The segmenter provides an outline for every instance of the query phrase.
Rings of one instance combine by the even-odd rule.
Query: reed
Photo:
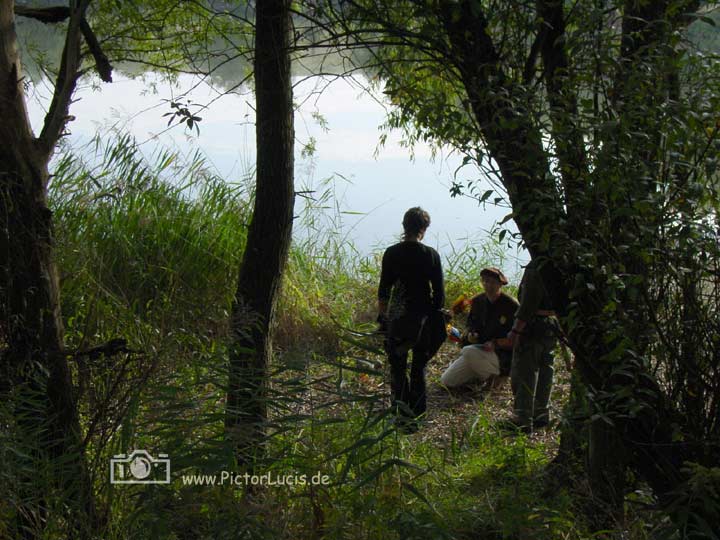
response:
[[[230,183],[214,174],[199,154],[186,157],[165,150],[145,158],[130,137],[121,136],[57,158],[49,193],[57,229],[56,253],[62,274],[62,302],[68,348],[78,351],[115,339],[126,340],[126,352],[73,363],[88,452],[107,539],[260,538],[582,538],[582,523],[576,523],[566,495],[540,499],[542,469],[548,458],[542,446],[523,437],[511,440],[495,432],[488,412],[479,406],[443,439],[398,433],[388,409],[386,371],[379,339],[352,335],[347,329],[373,330],[380,253],[362,256],[337,228],[339,214],[318,215],[318,209],[332,203],[332,192],[322,191],[301,212],[300,227],[316,233],[295,236],[279,305],[270,388],[267,457],[254,468],[274,478],[305,477],[306,483],[280,486],[190,485],[182,476],[235,474],[232,451],[223,437],[228,319],[252,201],[252,173]],[[170,455],[173,481],[170,485],[113,486],[107,481],[110,457],[134,448]],[[479,270],[489,262],[486,249],[452,249],[445,261],[449,302],[459,292],[479,292]],[[16,505],[8,494],[18,474],[3,466],[0,516],[11,516]],[[1,431],[0,455],[8,466],[16,460],[8,449],[19,449],[8,426]],[[54,539],[62,519],[62,511],[52,511],[45,537]],[[451,424],[453,409],[442,411],[436,421]],[[327,484],[311,485],[312,477],[326,475]]]

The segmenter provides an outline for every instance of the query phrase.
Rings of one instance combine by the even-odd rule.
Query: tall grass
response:
[[[57,159],[50,191],[57,230],[56,252],[62,275],[62,302],[69,350],[80,351],[119,338],[127,340],[127,351],[115,355],[79,358],[73,365],[94,480],[108,539],[261,538],[549,538],[581,538],[565,498],[538,504],[543,451],[523,438],[509,440],[494,432],[481,409],[473,419],[475,428],[453,436],[450,445],[399,434],[388,412],[386,375],[379,340],[350,332],[373,329],[380,253],[362,257],[337,230],[337,214],[322,222],[316,208],[333,204],[331,191],[320,192],[300,217],[301,225],[315,232],[294,240],[279,304],[272,375],[266,460],[255,468],[275,476],[327,475],[330,483],[249,489],[245,486],[192,486],[181,482],[182,474],[218,474],[233,467],[232,451],[223,438],[228,318],[252,200],[251,175],[229,184],[211,173],[198,155],[187,158],[163,151],[146,159],[129,137],[122,137],[84,149],[84,160],[71,152]],[[174,481],[171,485],[112,486],[108,481],[109,458],[133,448],[170,454]],[[486,250],[469,248],[452,254],[446,262],[449,295],[478,292],[480,269],[494,260],[484,260]],[[0,517],[10,511],[0,505]],[[50,527],[46,538],[56,538]]]
[[[161,332],[186,325],[200,326],[207,331],[214,330],[230,303],[234,277],[245,240],[248,197],[246,183],[230,184],[208,172],[198,154],[184,160],[177,154],[161,151],[149,161],[145,159],[129,137],[125,136],[102,145],[98,139],[95,144],[94,164],[83,163],[75,154],[66,154],[58,161],[50,187],[50,197],[58,225],[58,263],[62,272],[62,293],[67,320],[82,325],[68,337],[87,343],[127,329],[127,320],[113,327],[112,313],[130,316],[140,325],[150,323]],[[73,319],[82,313],[83,321]]]

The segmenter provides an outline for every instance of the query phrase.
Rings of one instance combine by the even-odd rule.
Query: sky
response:
[[[378,146],[386,111],[381,95],[370,95],[364,88],[364,81],[338,78],[330,83],[316,79],[295,80],[294,97],[299,107],[295,116],[296,143],[295,190],[316,191],[315,196],[332,187],[335,199],[324,214],[361,255],[370,255],[397,241],[402,231],[401,223],[404,212],[412,206],[421,206],[430,213],[432,222],[424,241],[447,258],[469,246],[481,251],[490,239],[490,229],[510,211],[490,204],[484,208],[471,198],[450,196],[449,187],[462,158],[441,150],[433,159],[431,148],[425,144],[417,144],[412,151],[401,144],[402,133],[390,132],[383,147]],[[100,131],[106,138],[113,129],[129,130],[135,137],[145,155],[150,155],[160,145],[188,154],[199,148],[217,174],[230,181],[236,181],[252,168],[255,152],[253,99],[250,93],[222,95],[210,86],[185,75],[173,87],[150,74],[141,79],[130,79],[117,74],[112,84],[84,83],[78,89],[70,111],[75,119],[68,125],[70,143],[77,148]],[[202,117],[199,134],[180,125],[167,130],[167,118],[162,115],[171,110],[168,101],[181,98],[184,103],[191,101],[191,110],[206,105],[197,114]],[[29,100],[29,114],[37,134],[50,96],[50,87],[36,86]],[[504,269],[509,276],[517,276],[527,256],[512,249],[505,252]],[[458,179],[476,178],[479,172],[468,167],[460,171]],[[314,139],[315,151],[309,156],[302,155],[302,147]],[[296,200],[296,215],[307,200],[299,196]],[[309,234],[298,227],[294,236]]]

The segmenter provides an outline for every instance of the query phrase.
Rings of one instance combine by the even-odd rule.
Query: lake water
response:
[[[353,244],[360,254],[369,255],[396,241],[401,231],[402,214],[411,206],[423,206],[430,214],[433,222],[424,241],[446,256],[471,246],[480,250],[491,241],[489,230],[510,211],[506,208],[488,205],[484,208],[474,199],[450,196],[449,188],[462,158],[440,151],[433,160],[430,146],[419,144],[411,150],[402,145],[402,134],[389,132],[385,146],[378,147],[386,104],[380,95],[366,92],[364,79],[337,79],[332,82],[318,78],[296,79],[294,93],[298,109],[295,116],[296,142],[296,189],[322,192],[330,188],[335,196],[326,204],[325,219],[340,236]],[[188,155],[199,148],[218,174],[229,181],[235,181],[253,168],[255,151],[253,95],[247,91],[224,95],[216,88],[188,76],[182,76],[176,85],[170,85],[151,73],[140,80],[116,75],[112,84],[85,84],[80,86],[70,112],[76,119],[69,124],[69,143],[78,148],[99,132],[108,137],[116,130],[130,131],[148,156],[161,144]],[[165,113],[171,111],[168,100],[181,101],[202,117],[199,134],[181,125],[167,129]],[[50,94],[50,87],[37,85],[29,102],[29,112],[36,132],[41,124]],[[528,256],[513,247],[499,250],[505,261],[492,261],[502,265],[509,276],[517,277]],[[478,178],[480,172],[467,166],[458,173],[458,179]],[[302,153],[303,146],[313,142],[314,151],[310,156]],[[297,227],[294,235],[322,234]],[[298,196],[296,207],[297,214],[306,200]],[[511,220],[507,225],[514,230]]]

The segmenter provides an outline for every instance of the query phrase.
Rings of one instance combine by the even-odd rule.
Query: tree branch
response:
[[[537,34],[535,39],[532,44],[530,51],[526,60],[523,72],[523,84],[527,86],[532,82],[535,73],[537,57],[538,57],[541,48],[546,37],[546,32],[544,24]]]
[[[577,96],[568,83],[568,75],[569,61],[567,56],[565,22],[562,0],[536,0],[537,14],[542,26],[539,32],[543,37],[538,40],[543,62],[543,72],[550,108],[549,114],[565,193],[565,197],[569,212],[578,207],[579,201],[587,201],[584,191],[586,184],[583,180],[587,172],[587,162],[582,134],[579,129],[578,122]]]
[[[98,74],[103,82],[112,82],[112,68],[107,57],[103,52],[99,43],[95,35],[84,16],[80,21],[80,28],[90,51],[95,61]],[[62,22],[71,17],[71,11],[69,7],[63,6],[55,6],[44,8],[34,8],[16,5],[14,8],[15,15],[34,19],[47,24],[52,24]]]
[[[52,24],[61,22],[69,18],[71,14],[70,8],[66,6],[55,6],[43,8],[35,8],[18,5],[14,5],[14,11],[15,15],[34,19],[44,23]]]
[[[630,82],[630,88],[634,88],[628,78],[640,61],[646,60],[648,55],[658,55],[658,45],[666,42],[671,33],[684,27],[694,20],[689,14],[696,13],[700,6],[699,0],[681,0],[676,3],[669,0],[658,0],[654,2],[636,2],[632,0],[625,0],[622,19],[621,40],[621,53],[613,93],[613,103],[622,106],[625,98],[625,93],[629,91],[626,87]]]
[[[80,52],[80,44],[81,26],[90,0],[80,0],[70,17],[60,66],[55,85],[52,101],[45,119],[43,128],[38,140],[39,150],[49,156],[62,133],[68,120],[68,111],[71,100],[79,75],[81,57]]]
[[[95,61],[97,72],[103,82],[112,82],[112,67],[107,57],[102,50],[100,44],[91,28],[84,17],[80,20],[80,28],[90,51]]]
[[[548,172],[550,168],[542,142],[541,134],[523,108],[523,88],[510,82],[500,63],[500,56],[488,31],[488,22],[481,10],[471,10],[468,2],[455,5],[447,3],[441,8],[440,18],[448,37],[453,57],[474,114],[489,152],[501,171],[503,182],[515,211],[515,220],[529,250],[533,257],[543,254],[547,249],[546,241],[542,239],[543,227],[529,219],[539,206],[546,210],[542,215],[562,215],[554,182]],[[556,213],[550,212],[551,207]]]

